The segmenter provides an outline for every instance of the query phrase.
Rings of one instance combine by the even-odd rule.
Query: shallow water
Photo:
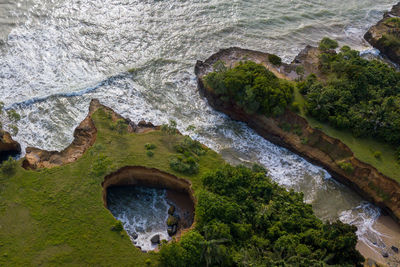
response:
[[[231,120],[225,116],[212,110],[198,94],[193,68],[197,59],[203,60],[220,48],[237,46],[275,53],[281,56],[288,62],[307,44],[316,44],[318,40],[327,35],[358,49],[370,49],[362,37],[367,28],[381,18],[384,10],[388,10],[397,1],[349,0],[322,1],[282,0],[262,1],[216,0],[201,1],[109,0],[18,0],[1,2],[0,7],[0,98],[8,108],[14,107],[24,117],[18,124],[20,130],[16,139],[24,146],[36,146],[44,149],[61,150],[71,142],[73,130],[86,115],[90,99],[97,98],[103,103],[135,121],[142,119],[158,124],[165,123],[171,118],[177,120],[179,130],[206,144],[221,153],[225,159],[235,164],[253,161],[261,163],[268,168],[273,179],[281,184],[304,192],[306,201],[312,204],[317,215],[324,220],[340,219],[358,226],[358,236],[371,244],[369,236],[380,237],[371,227],[379,214],[378,209],[364,201],[352,191],[332,180],[327,172],[288,151],[269,143],[243,124]],[[193,123],[197,131],[189,133],[184,130]],[[125,72],[134,67],[134,73]]]

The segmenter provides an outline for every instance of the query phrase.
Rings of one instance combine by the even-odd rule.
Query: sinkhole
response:
[[[102,184],[103,188],[103,196],[104,204],[116,219],[120,221],[135,246],[139,248],[143,251],[148,251],[157,249],[159,244],[163,239],[168,241],[175,237],[179,238],[182,232],[189,228],[193,225],[195,200],[192,191],[190,182],[159,170],[142,167],[124,167],[116,172],[106,176]]]

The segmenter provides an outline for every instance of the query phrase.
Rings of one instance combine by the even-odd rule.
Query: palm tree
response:
[[[201,258],[201,260],[205,259],[206,265],[207,267],[215,263],[219,264],[223,262],[224,256],[224,247],[220,245],[227,243],[230,240],[226,239],[219,239],[217,240],[206,240],[200,243],[203,247]]]

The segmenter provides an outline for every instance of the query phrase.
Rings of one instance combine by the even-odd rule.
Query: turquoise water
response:
[[[315,45],[322,37],[329,36],[360,50],[371,49],[362,37],[367,28],[381,18],[384,11],[389,9],[397,1],[347,0],[322,1],[278,0],[245,1],[231,0],[190,1],[78,0],[65,1],[38,0],[18,1],[3,1],[0,5],[0,101],[4,102],[7,108],[15,108],[24,118],[17,124],[20,130],[16,139],[24,146],[36,146],[44,149],[61,150],[71,142],[73,130],[86,115],[90,99],[95,98],[134,121],[144,119],[157,124],[165,123],[171,118],[178,122],[178,127],[184,134],[188,125],[195,125],[196,131],[189,135],[221,153],[225,159],[235,164],[255,161],[267,167],[274,180],[287,187],[303,191],[307,202],[312,203],[316,214],[323,219],[339,219],[359,226],[358,236],[372,246],[368,236],[379,236],[371,227],[379,214],[379,210],[363,200],[349,189],[337,183],[322,169],[311,164],[290,152],[274,145],[263,139],[246,126],[212,110],[198,94],[193,68],[197,59],[203,60],[221,48],[237,46],[276,53],[289,63],[306,44]],[[136,70],[132,74],[125,72],[132,68]]]

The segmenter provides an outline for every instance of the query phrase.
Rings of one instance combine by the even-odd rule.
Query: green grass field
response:
[[[396,159],[396,148],[388,144],[374,140],[373,138],[355,138],[352,133],[346,130],[339,130],[332,127],[326,123],[322,123],[311,117],[307,116],[304,111],[305,100],[296,88],[294,95],[295,95],[295,101],[301,105],[300,113],[309,123],[314,128],[318,128],[330,136],[340,140],[350,148],[358,159],[375,167],[382,173],[400,182],[400,166]],[[376,158],[373,154],[377,151],[381,152],[380,158]]]
[[[146,166],[160,169],[192,181],[194,190],[201,186],[200,177],[205,171],[218,167],[225,163],[219,155],[211,150],[207,150],[206,154],[200,157],[200,173],[191,177],[175,173],[169,166],[169,159],[175,152],[173,146],[184,138],[180,135],[171,136],[158,131],[141,134],[123,134],[110,130],[110,121],[104,111],[99,110],[92,116],[98,131],[96,142],[78,161],[64,166],[36,171],[27,171],[20,167],[20,162],[15,174],[8,177],[0,176],[0,266],[58,266],[62,265],[75,266],[147,266],[145,260],[150,259],[152,267],[158,264],[158,253],[144,253],[134,247],[125,231],[120,233],[110,230],[117,221],[103,205],[101,184],[105,175],[124,166]],[[146,155],[145,143],[154,143],[157,147],[152,158]],[[104,169],[98,167],[100,158],[107,163]]]

